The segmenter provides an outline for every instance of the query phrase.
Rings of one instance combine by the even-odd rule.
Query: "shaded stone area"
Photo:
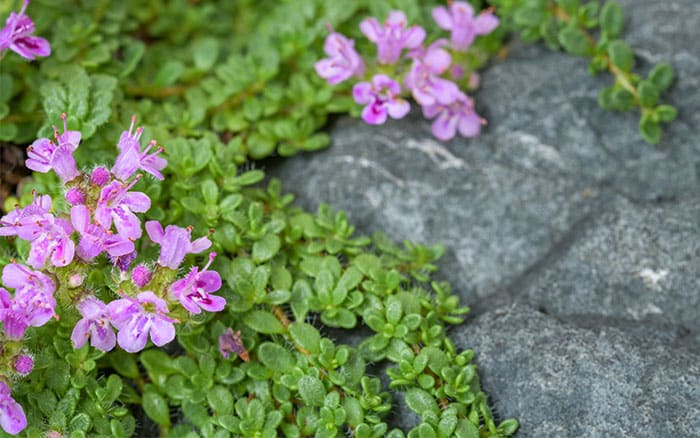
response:
[[[638,71],[646,73],[653,63],[668,59],[676,69],[677,81],[664,99],[679,108],[679,118],[668,127],[659,147],[645,144],[637,131],[638,114],[605,112],[597,106],[597,90],[611,82],[609,75],[588,76],[585,60],[549,51],[543,46],[514,43],[508,59],[494,64],[483,74],[482,87],[476,98],[478,111],[491,122],[485,133],[475,140],[456,139],[444,145],[431,138],[430,125],[415,110],[408,118],[379,127],[366,126],[360,120],[340,119],[332,129],[333,145],[329,150],[269,164],[269,173],[280,178],[306,208],[316,208],[321,201],[346,211],[361,233],[384,232],[394,239],[445,244],[447,250],[438,275],[451,281],[465,303],[473,306],[472,319],[451,331],[459,346],[474,349],[486,389],[500,418],[517,417],[522,423],[519,436],[700,436],[700,202],[700,55],[696,42],[700,37],[700,3],[695,0],[621,0],[627,19],[624,37],[636,50]],[[403,413],[396,415],[407,425],[416,419]]]

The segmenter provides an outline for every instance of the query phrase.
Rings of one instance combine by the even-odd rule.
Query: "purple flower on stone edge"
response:
[[[27,420],[24,412],[22,406],[11,397],[11,392],[9,387],[5,382],[0,380],[0,425],[5,432],[14,435],[18,434],[27,427]]]
[[[53,169],[64,183],[73,179],[79,175],[73,155],[79,144],[81,139],[81,133],[78,131],[67,131],[66,113],[61,115],[64,125],[64,130],[63,134],[59,134],[57,129],[54,125],[54,134],[56,143],[46,138],[39,139],[34,142],[27,148],[28,158],[25,165],[30,169],[42,173],[46,173]]]
[[[178,269],[186,254],[191,254],[199,253],[207,249],[211,246],[211,241],[205,236],[191,242],[191,227],[184,228],[173,225],[168,225],[164,230],[161,224],[157,221],[147,221],[145,227],[148,235],[151,240],[161,246],[161,250],[158,262],[159,265],[172,269]]]
[[[29,4],[29,0],[25,0],[22,8],[18,14],[12,12],[6,21],[6,25],[0,32],[0,51],[10,49],[26,59],[32,60],[37,56],[45,57],[51,55],[51,48],[49,43],[46,39],[32,35],[36,27],[30,17],[25,14],[26,9]]]
[[[112,350],[116,344],[116,335],[111,327],[108,306],[100,300],[92,296],[90,296],[80,301],[77,307],[82,317],[76,324],[72,332],[71,340],[75,349],[83,348],[89,337],[91,345],[99,350],[106,352]]]
[[[175,337],[175,329],[173,323],[178,321],[167,316],[168,310],[166,301],[158,297],[152,291],[145,291],[138,294],[136,298],[126,297],[111,302],[107,305],[112,325],[118,329],[117,340],[120,347],[130,353],[141,351],[146,345],[149,335],[154,345],[162,346],[172,341]]]
[[[163,158],[158,156],[164,149],[161,147],[156,148],[156,151],[150,154],[147,153],[156,145],[155,141],[149,142],[146,148],[142,152],[140,146],[140,138],[144,129],[140,126],[134,131],[134,126],[136,122],[136,116],[132,116],[131,124],[128,131],[123,131],[118,142],[117,146],[120,152],[111,171],[119,179],[123,181],[128,180],[139,168],[161,180],[165,179],[160,171],[167,166],[167,161]]]
[[[451,39],[452,47],[457,50],[466,50],[473,42],[476,36],[485,35],[493,31],[499,24],[498,18],[489,10],[482,11],[479,15],[475,17],[473,8],[469,3],[461,1],[454,1],[449,6],[449,12],[447,8],[440,6],[433,9],[432,14],[439,27],[451,31]]]
[[[324,44],[324,52],[330,57],[320,60],[315,63],[314,67],[318,75],[327,80],[329,84],[336,84],[344,81],[353,76],[361,76],[364,72],[364,63],[354,48],[354,41],[337,32],[333,32],[326,37]]]
[[[353,97],[356,103],[366,105],[362,112],[362,118],[366,123],[375,125],[384,123],[389,115],[394,119],[399,119],[405,116],[410,110],[410,104],[400,96],[401,90],[400,85],[389,77],[382,74],[377,74],[372,78],[372,82],[361,82],[356,84],[353,88]]]
[[[360,23],[360,29],[366,37],[377,45],[379,63],[386,64],[392,64],[399,60],[403,49],[414,49],[420,46],[425,38],[426,34],[424,29],[417,25],[407,28],[407,20],[405,14],[400,11],[391,11],[383,26],[373,17],[367,18]]]
[[[446,40],[438,40],[425,50],[418,50],[413,53],[413,63],[405,79],[405,86],[410,89],[415,100],[421,105],[432,105],[436,103],[446,105],[455,101],[461,92],[456,84],[438,76],[446,71],[451,63],[451,55],[440,46],[446,44]]]
[[[112,257],[122,256],[130,253],[135,250],[134,243],[130,240],[103,228],[91,222],[90,211],[85,205],[77,205],[72,207],[70,212],[71,218],[71,222],[74,228],[81,236],[77,249],[77,253],[79,257],[86,261],[91,261],[105,250]]]
[[[201,309],[211,312],[217,312],[223,310],[226,304],[226,300],[222,297],[209,294],[220,289],[222,282],[220,275],[215,271],[207,271],[217,253],[210,253],[208,262],[200,272],[197,267],[192,267],[188,275],[172,284],[170,289],[175,298],[177,298],[185,309],[192,313],[197,314],[201,313]]]
[[[482,126],[487,122],[477,114],[473,107],[473,101],[463,94],[461,94],[456,101],[448,105],[444,105],[436,104],[427,106],[423,106],[423,113],[426,118],[430,119],[436,117],[432,125],[432,132],[434,136],[440,140],[445,141],[452,139],[458,131],[463,136],[468,138],[478,136]]]
[[[133,212],[146,212],[150,208],[151,202],[150,198],[145,194],[141,192],[130,192],[129,190],[139,179],[138,177],[128,184],[115,180],[103,187],[100,193],[97,206],[94,212],[94,218],[95,222],[106,230],[110,229],[113,221],[119,235],[126,239],[136,239],[140,238],[142,234],[141,223]]]

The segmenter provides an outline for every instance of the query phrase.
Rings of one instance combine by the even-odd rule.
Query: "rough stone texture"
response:
[[[484,385],[501,417],[517,417],[522,425],[518,436],[700,436],[700,197],[700,50],[700,3],[696,0],[621,0],[627,19],[625,38],[636,50],[638,71],[646,72],[654,62],[669,60],[676,69],[677,81],[664,98],[679,108],[679,119],[669,125],[658,148],[644,143],[637,132],[638,114],[609,113],[597,107],[597,91],[611,81],[609,75],[588,76],[584,60],[515,42],[508,58],[485,70],[476,108],[491,122],[485,133],[475,140],[456,139],[444,145],[431,138],[430,125],[415,111],[408,119],[373,128],[358,120],[340,119],[332,130],[333,146],[325,151],[269,164],[270,173],[279,177],[308,209],[323,201],[346,211],[361,233],[384,232],[394,239],[446,244],[440,275],[451,281],[466,303],[473,305],[473,319],[452,331],[460,346],[476,350]],[[413,418],[400,411],[396,418]]]
[[[668,335],[662,331],[646,330],[644,336],[604,324],[598,324],[594,327],[583,327],[545,315],[525,306],[498,308],[481,316],[473,322],[469,330],[454,334],[458,342],[474,347],[483,385],[492,390],[495,411],[499,414],[518,417],[521,424],[520,436],[539,437],[697,437],[700,430],[700,373],[697,349],[693,351],[683,346],[669,347]]]

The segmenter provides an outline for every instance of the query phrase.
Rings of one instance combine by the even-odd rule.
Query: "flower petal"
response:
[[[440,6],[433,9],[432,16],[440,28],[447,30],[451,30],[453,26],[453,21],[451,16],[445,7]]]

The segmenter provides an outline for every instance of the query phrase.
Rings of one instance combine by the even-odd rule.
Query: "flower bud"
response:
[[[19,354],[14,360],[13,367],[15,372],[23,376],[29,375],[33,369],[34,365],[34,361],[30,355],[24,354]]]
[[[102,167],[98,167],[94,169],[90,179],[91,183],[101,187],[105,185],[110,179],[110,172],[106,168]]]
[[[142,288],[151,280],[152,276],[152,272],[144,265],[140,265],[135,268],[132,272],[131,280],[137,287]]]
[[[80,190],[76,188],[72,188],[67,191],[65,195],[66,201],[72,206],[84,204],[85,200],[85,196]]]
[[[82,274],[77,273],[69,276],[68,283],[69,288],[76,288],[82,285],[85,278],[86,277]]]

